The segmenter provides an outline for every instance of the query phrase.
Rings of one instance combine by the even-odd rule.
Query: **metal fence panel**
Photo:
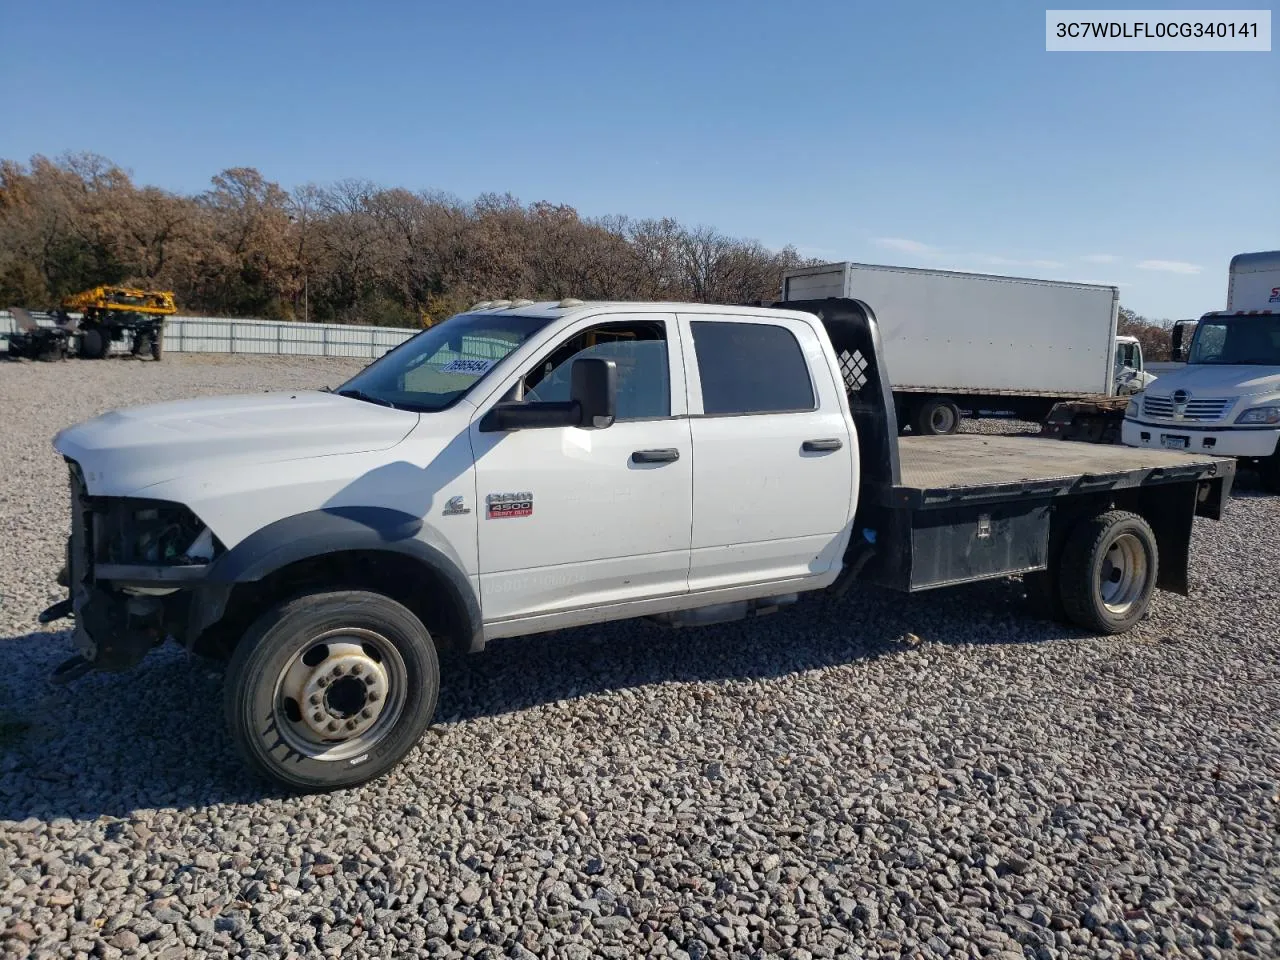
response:
[[[268,355],[291,355],[375,359],[421,331],[414,329],[310,323],[295,323],[244,319],[173,316],[165,320],[165,352],[201,352]],[[0,350],[8,349],[5,335],[16,331],[16,323],[7,311],[0,311]],[[127,352],[130,346],[127,341],[112,344],[113,352]],[[33,314],[40,325],[51,325],[49,318]]]

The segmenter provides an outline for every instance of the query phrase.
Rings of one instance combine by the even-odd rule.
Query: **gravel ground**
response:
[[[7,956],[488,956],[739,956],[1274,957],[1280,954],[1280,584],[1280,500],[1241,491],[1224,523],[1197,522],[1191,600],[1160,593],[1148,620],[1126,638],[1092,639],[1026,617],[1014,582],[909,597],[855,590],[839,604],[816,598],[771,619],[677,633],[639,622],[494,643],[486,654],[447,663],[438,725],[388,779],[361,789],[302,799],[277,796],[247,776],[222,737],[217,671],[164,650],[127,675],[94,675],[65,690],[44,679],[71,650],[65,632],[33,632],[35,613],[52,598],[65,528],[65,475],[48,442],[55,429],[114,406],[199,394],[338,383],[354,366],[335,362],[170,357],[160,364],[130,362],[0,365],[0,571],[0,954]]]

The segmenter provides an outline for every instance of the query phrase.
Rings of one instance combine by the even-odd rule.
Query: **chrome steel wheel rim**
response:
[[[1099,590],[1104,606],[1111,612],[1118,615],[1127,614],[1145,591],[1149,568],[1146,550],[1140,539],[1132,534],[1122,534],[1111,543],[1103,557],[1099,573]]]
[[[931,419],[931,426],[936,433],[942,434],[950,432],[953,428],[955,423],[955,417],[953,412],[948,406],[939,406],[934,408]]]
[[[342,761],[357,757],[371,748],[393,728],[403,712],[407,686],[407,670],[397,649],[388,639],[377,632],[361,628],[338,628],[319,635],[303,643],[278,674],[273,699],[273,717],[278,733],[291,749],[309,758],[324,761]]]

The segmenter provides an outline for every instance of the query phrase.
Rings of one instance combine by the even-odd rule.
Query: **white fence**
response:
[[[293,323],[257,320],[174,316],[166,319],[164,347],[166,352],[202,352],[244,354],[292,355],[375,359],[419,332],[413,329],[312,323]],[[0,311],[0,344],[7,349],[4,335],[15,331],[16,325],[8,311]],[[113,344],[113,352],[128,351],[128,341]],[[35,319],[42,325],[52,325],[46,316],[36,315]]]

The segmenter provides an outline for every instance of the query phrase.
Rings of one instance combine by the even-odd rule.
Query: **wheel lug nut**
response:
[[[346,722],[346,728],[350,730],[355,728],[356,724],[356,720],[352,719]]]
[[[330,721],[327,726],[327,729],[332,732],[338,730],[338,725],[336,721]]]
[[[329,677],[322,676],[318,678],[317,682],[320,687],[325,687],[329,682]]]
[[[370,691],[367,696],[369,702],[376,702],[379,698],[379,694],[375,691]]]
[[[311,695],[310,700],[311,705],[319,705],[321,701],[321,696],[317,693]]]
[[[337,677],[343,675],[344,669],[341,664],[334,666],[332,672],[333,676]]]
[[[313,713],[313,722],[319,723],[323,721],[323,714],[319,712]]]
[[[364,683],[368,686],[372,686],[375,682],[375,678],[372,676],[366,676],[364,679]]]
[[[354,676],[358,676],[362,672],[362,668],[360,664],[354,664],[351,668],[351,674]]]

